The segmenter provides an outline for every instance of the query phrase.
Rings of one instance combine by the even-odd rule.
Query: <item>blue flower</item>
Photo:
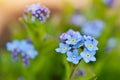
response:
[[[94,51],[99,49],[97,47],[98,41],[94,39],[91,40],[89,39],[84,42],[85,46],[89,51]]]
[[[79,48],[83,46],[84,44],[84,39],[82,37],[82,40],[77,43],[77,44],[72,47],[74,48]]]
[[[82,58],[83,58],[86,63],[90,62],[91,61],[96,61],[96,58],[94,57],[95,53],[95,51],[89,51],[86,49],[85,48],[83,52],[80,53],[82,54],[80,54]]]
[[[20,51],[19,46],[20,46],[20,42],[18,40],[14,40],[14,41],[10,43],[9,41],[6,46],[7,46],[7,50],[14,52],[12,51],[17,50],[19,52]]]
[[[86,23],[82,26],[82,32],[83,34],[95,37],[99,37],[100,36],[103,29],[105,25],[103,21],[99,20],[93,20],[95,21],[91,21]]]
[[[62,43],[60,43],[59,46],[60,47],[56,49],[56,53],[57,52],[65,53],[71,49],[71,47],[69,47],[69,45]]]
[[[34,46],[26,41],[27,40],[23,40],[22,39],[20,48],[22,52],[31,58],[35,58],[35,57],[38,53],[34,48]]]
[[[85,17],[79,14],[75,14],[71,17],[71,21],[73,25],[78,26],[82,26],[85,22],[86,21]]]
[[[78,64],[81,59],[81,57],[82,56],[78,55],[78,50],[77,49],[73,50],[73,52],[69,52],[71,51],[67,52],[67,60],[70,62],[75,63],[73,64]]]
[[[66,43],[69,44],[74,45],[78,43],[80,40],[81,42],[82,36],[75,35],[73,36],[68,36]]]
[[[28,46],[32,44],[27,44],[29,43],[25,40],[22,40],[20,43],[20,47],[19,45],[21,52],[23,52],[24,53],[27,47],[30,47]]]
[[[25,50],[25,54],[30,58],[34,59],[38,54],[39,53],[35,50],[33,45],[28,45],[28,46]]]

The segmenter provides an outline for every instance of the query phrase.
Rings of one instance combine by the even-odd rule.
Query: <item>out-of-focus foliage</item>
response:
[[[62,9],[61,14],[56,13],[51,11],[52,13],[49,19],[44,23],[40,23],[37,19],[35,23],[28,21],[28,23],[26,23],[22,20],[24,24],[25,27],[21,27],[22,25],[19,26],[14,24],[10,27],[10,30],[12,34],[11,39],[11,41],[15,39],[21,40],[30,37],[35,47],[39,53],[37,57],[36,58],[32,60],[31,58],[30,62],[30,65],[27,67],[23,66],[21,58],[20,58],[19,62],[13,62],[11,57],[11,53],[6,50],[7,49],[0,50],[0,80],[67,80],[68,77],[72,68],[72,63],[67,62],[66,57],[66,56],[60,54],[55,52],[55,50],[58,46],[59,40],[59,35],[64,32],[65,32],[69,29],[71,29],[82,32],[81,31],[81,26],[77,26],[73,25],[70,21],[70,17],[76,12],[72,6],[72,5],[67,3],[67,5],[63,5]],[[87,64],[82,60],[78,66],[73,77],[73,80],[119,80],[120,78],[120,51],[119,52],[120,46],[120,41],[119,43],[120,37],[120,27],[117,22],[118,22],[118,20],[119,12],[115,12],[109,11],[113,8],[103,4],[102,0],[93,0],[92,4],[88,7],[87,8],[82,10],[78,10],[77,13],[79,13],[85,16],[86,20],[91,21],[91,20],[100,19],[104,21],[105,25],[105,26],[101,34],[97,39],[99,41],[98,45],[99,49],[96,53],[96,57],[97,61],[96,62],[92,62]],[[116,45],[112,48],[110,52],[107,52],[106,49],[107,43],[109,39],[109,38],[113,37],[116,38]],[[79,68],[84,70],[85,74],[83,76],[79,75],[76,74]],[[110,16],[109,13],[113,13]]]

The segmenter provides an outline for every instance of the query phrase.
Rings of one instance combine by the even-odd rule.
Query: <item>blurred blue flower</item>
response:
[[[94,39],[91,40],[89,39],[84,42],[85,46],[89,51],[94,51],[99,49],[97,47],[98,41]]]
[[[38,54],[39,53],[35,50],[33,45],[29,45],[25,50],[25,54],[30,58],[34,59]]]
[[[38,4],[33,4],[29,6],[26,8],[26,11],[30,11],[33,15],[34,14],[36,10],[40,9],[41,6]]]
[[[35,47],[31,44],[32,43],[27,40],[17,41],[19,40],[14,40],[14,41],[10,43],[11,42],[6,43],[8,44],[6,45],[8,50],[12,52],[12,57],[14,61],[18,61],[18,54],[21,54],[24,65],[28,65],[29,63],[29,58],[33,58],[31,59],[35,58],[38,53],[34,48]]]
[[[10,42],[9,41],[6,45],[8,51],[12,51],[12,53],[15,49],[16,50],[19,52],[20,51],[19,46],[20,46],[20,42],[17,40],[13,40],[15,41]]]
[[[83,34],[95,37],[99,37],[100,36],[103,29],[105,25],[103,21],[99,20],[93,20],[95,21],[90,21],[86,23],[82,26],[82,32]]]
[[[25,11],[25,13],[30,12],[31,14],[31,19],[34,23],[36,17],[40,22],[45,22],[45,20],[49,17],[50,11],[47,7],[37,4],[33,4],[33,5],[27,7]],[[26,17],[27,14],[24,14],[24,19],[27,20]]]
[[[116,46],[117,42],[116,38],[113,38],[113,37],[109,39],[107,43],[107,45],[105,49],[106,52],[111,52],[114,48]]]
[[[75,64],[78,64],[80,59],[82,58],[80,57],[82,56],[78,55],[78,50],[76,49],[74,50],[72,51],[74,52],[69,52],[71,51],[67,52],[67,59],[70,63],[71,62]]]
[[[105,5],[112,6],[114,2],[114,0],[103,0],[103,2]]]
[[[90,62],[91,61],[96,61],[96,58],[94,57],[95,53],[95,51],[89,51],[86,49],[85,48],[83,52],[80,53],[82,54],[80,54],[82,58],[83,58],[86,63]]]
[[[84,76],[85,74],[85,70],[83,69],[78,69],[76,74],[78,75],[76,76]]]
[[[76,26],[82,26],[86,21],[85,17],[80,14],[76,13],[78,14],[73,14],[71,18],[71,23]]]
[[[61,52],[62,54],[65,53],[71,49],[71,47],[69,47],[69,45],[62,43],[60,43],[59,46],[60,47],[56,49],[56,52]]]

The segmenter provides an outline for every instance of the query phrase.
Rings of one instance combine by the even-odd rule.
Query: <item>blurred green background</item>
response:
[[[19,61],[17,62],[12,61],[11,54],[9,51],[7,51],[5,46],[7,41],[11,41],[15,39],[21,40],[26,39],[26,38],[31,36],[26,29],[26,28],[17,18],[17,21],[13,19],[8,25],[8,27],[4,29],[3,33],[1,33],[0,39],[0,80],[66,80],[70,73],[72,67],[72,63],[70,63],[66,60],[66,56],[55,52],[56,47],[57,48],[60,41],[59,38],[60,34],[67,31],[67,30],[72,29],[80,32],[81,34],[81,28],[82,27],[73,25],[70,21],[70,17],[76,12],[81,14],[86,17],[86,19],[90,21],[96,19],[100,19],[104,21],[105,22],[105,26],[100,37],[96,38],[99,42],[98,46],[99,50],[97,51],[96,56],[97,61],[95,62],[91,62],[87,64],[82,60],[78,66],[75,72],[76,73],[78,69],[82,69],[86,72],[85,73],[84,75],[74,75],[73,80],[120,80],[120,29],[120,21],[119,17],[120,17],[120,9],[115,7],[115,3],[112,7],[104,4],[102,0],[91,0],[91,3],[84,8],[79,8],[75,9],[73,4],[69,3],[70,2],[65,1],[60,10],[50,8],[51,12],[50,17],[45,23],[41,24],[37,22],[33,24],[29,24],[32,26],[37,27],[34,25],[41,26],[40,28],[37,28],[42,38],[38,39],[38,37],[35,38],[36,42],[33,38],[33,43],[35,42],[35,46],[38,51],[39,51],[39,55],[33,60],[31,58],[30,63],[31,64],[27,67],[23,66],[22,61],[20,55],[19,57]],[[116,39],[116,43],[115,45],[110,51],[106,51],[107,43],[110,38],[114,38]]]

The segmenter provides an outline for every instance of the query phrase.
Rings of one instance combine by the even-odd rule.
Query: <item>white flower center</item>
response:
[[[76,58],[76,56],[72,56],[72,60],[75,60]]]

